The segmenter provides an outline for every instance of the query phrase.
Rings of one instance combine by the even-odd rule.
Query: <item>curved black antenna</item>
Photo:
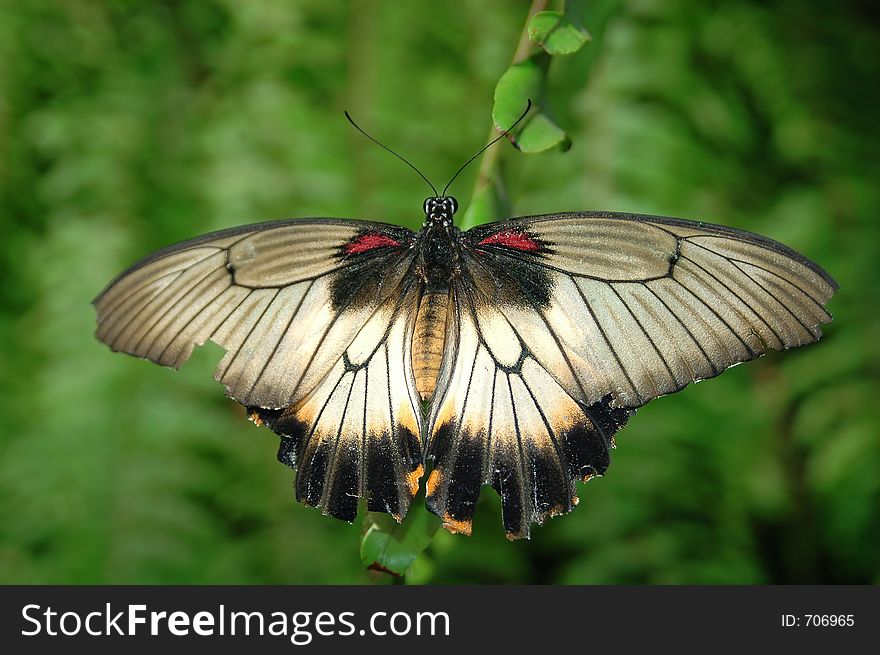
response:
[[[434,193],[434,197],[438,196],[437,191],[433,184],[410,162],[371,136],[360,127],[355,122],[346,110],[344,113],[349,122],[362,134],[371,141],[396,157],[402,161],[410,167],[427,183]]]
[[[473,161],[486,150],[502,138],[506,136],[510,136],[509,132],[528,114],[532,105],[531,99],[528,99],[526,108],[519,118],[507,129],[503,130],[501,134],[487,144],[463,164],[456,172],[444,188],[441,197],[445,197],[446,191],[459,174]]]

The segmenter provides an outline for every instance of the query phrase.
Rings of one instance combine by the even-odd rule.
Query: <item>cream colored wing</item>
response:
[[[811,343],[821,337],[820,325],[831,319],[823,307],[837,287],[827,273],[792,250],[763,237],[722,227],[664,218],[598,213],[523,218],[474,228],[462,236],[461,276],[454,295],[456,316],[450,335],[428,432],[434,468],[427,482],[428,504],[450,530],[468,532],[481,485],[490,484],[501,494],[505,529],[510,538],[528,537],[530,523],[570,510],[575,499],[575,481],[605,472],[614,435],[636,407],[768,351]]]
[[[365,498],[367,510],[391,513],[399,522],[406,514],[423,473],[422,418],[412,370],[411,345],[418,300],[418,289],[414,286],[402,288],[400,296],[387,299],[358,333],[329,372],[305,398],[283,410],[250,409],[252,419],[258,423],[265,423],[282,437],[278,459],[298,471],[295,488],[297,500],[321,509],[323,513],[352,522],[357,514],[359,498]]]
[[[443,519],[443,526],[451,531],[469,534],[475,506],[483,485],[490,485],[501,495],[504,529],[509,539],[528,538],[531,524],[570,511],[577,502],[575,482],[603,474],[609,464],[609,451],[614,445],[613,434],[626,423],[630,411],[612,408],[609,397],[587,406],[572,397],[539,362],[516,329],[493,302],[475,286],[462,281],[454,290],[454,318],[448,331],[446,353],[428,431],[429,456],[435,463],[426,485],[428,508]]]
[[[226,386],[227,394],[243,404],[282,409],[301,400],[328,373],[361,328],[384,300],[397,294],[413,259],[409,246],[414,236],[409,230],[375,223],[314,219],[259,224],[211,234],[164,249],[138,263],[115,279],[94,301],[98,317],[97,337],[113,349],[176,368],[188,359],[194,348],[210,340],[227,350],[213,377]]]
[[[266,424],[282,436],[279,460],[298,470],[295,489],[298,500],[348,522],[355,518],[359,498],[365,498],[370,510],[388,512],[400,519],[408,509],[422,473],[421,416],[415,393],[409,352],[418,293],[411,276],[413,232],[378,223],[314,219],[256,225],[212,234],[167,248],[143,260],[117,278],[94,301],[98,316],[98,338],[114,349],[177,368],[196,347],[210,340],[227,350],[213,376],[226,386],[227,394],[248,407],[253,421]]]
[[[827,272],[794,251],[770,239],[730,228],[666,218],[605,213],[587,213],[523,218],[473,229],[465,235],[472,278],[485,294],[497,299],[517,297],[518,301],[496,304],[542,364],[574,398],[589,405],[610,394],[614,406],[633,408],[764,353],[812,343],[821,337],[820,325],[832,319],[823,307],[838,288]]]

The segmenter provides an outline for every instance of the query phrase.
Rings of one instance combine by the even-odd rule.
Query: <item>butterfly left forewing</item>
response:
[[[280,409],[300,399],[325,374],[381,301],[395,293],[411,265],[409,245],[414,235],[407,229],[360,221],[305,219],[252,225],[211,234],[171,246],[142,260],[114,280],[94,301],[98,320],[97,337],[113,349],[177,368],[188,359],[194,348],[210,340],[227,350],[215,372],[215,378],[226,386],[228,395],[242,403]]]

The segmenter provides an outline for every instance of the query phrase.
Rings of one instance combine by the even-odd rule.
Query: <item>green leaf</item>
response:
[[[571,140],[566,133],[543,113],[539,113],[532,117],[517,137],[517,145],[522,152],[535,153],[556,147],[563,151],[569,150],[571,146]]]
[[[536,103],[543,92],[543,85],[550,57],[545,54],[540,53],[510,67],[502,76],[496,86],[492,116],[495,126],[500,130],[508,129],[521,115],[531,99],[533,103],[533,114],[526,118],[525,124],[516,137],[516,145],[524,153],[536,153],[556,147],[566,150],[570,148],[571,142],[567,134],[544,113]]]
[[[541,95],[546,67],[545,60],[549,63],[549,57],[539,56],[531,57],[508,68],[496,84],[492,114],[493,121],[497,129],[506,130],[517,120],[525,109],[530,99],[534,102]]]
[[[423,496],[417,496],[402,523],[397,523],[394,518],[387,514],[375,512],[367,512],[364,517],[361,547],[361,560],[367,568],[386,572],[396,576],[405,575],[417,557],[430,542],[440,525],[440,519],[429,512],[423,502],[417,502]]]
[[[543,11],[535,14],[529,24],[528,33],[530,41],[539,46],[549,54],[554,55],[566,55],[574,53],[581,49],[585,43],[591,40],[590,34],[583,28],[576,25],[558,11]]]

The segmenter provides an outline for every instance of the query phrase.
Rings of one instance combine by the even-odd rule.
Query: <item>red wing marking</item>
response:
[[[506,247],[522,251],[533,252],[538,251],[542,248],[532,237],[522,230],[514,229],[508,229],[493,234],[487,237],[478,243],[479,246],[493,245]]]
[[[349,255],[363,253],[377,248],[397,246],[401,245],[398,241],[386,235],[378,233],[369,233],[361,235],[349,243],[345,247],[345,253]]]

